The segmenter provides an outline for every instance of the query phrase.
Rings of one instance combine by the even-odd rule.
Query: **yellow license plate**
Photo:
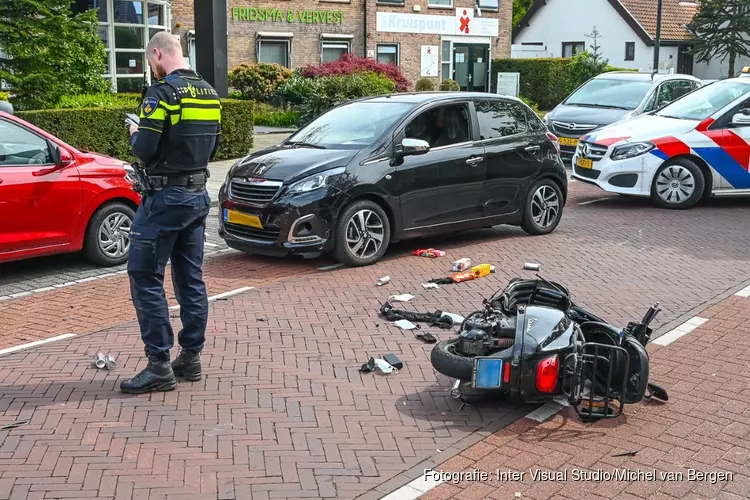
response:
[[[259,217],[234,210],[225,209],[224,220],[229,223],[246,226],[258,229],[262,229],[263,227],[262,223]]]
[[[576,147],[578,144],[579,140],[574,138],[560,137],[559,140],[560,145]]]
[[[593,166],[593,161],[589,159],[582,158],[578,157],[580,158],[577,158],[576,165],[582,168],[591,169]]]

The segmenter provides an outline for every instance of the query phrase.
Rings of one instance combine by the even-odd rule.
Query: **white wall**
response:
[[[653,49],[644,43],[610,4],[607,0],[547,0],[547,4],[540,9],[530,20],[529,26],[525,27],[514,41],[514,46],[530,42],[542,42],[546,45],[547,57],[562,57],[562,42],[585,42],[589,52],[593,40],[585,36],[591,33],[595,25],[600,34],[598,42],[602,56],[608,60],[611,65],[624,68],[646,70],[653,70]],[[660,69],[667,70],[671,67],[676,71],[677,63],[677,47],[660,47]],[[635,60],[625,61],[625,42],[635,42]]]
[[[728,77],[728,70],[729,66],[727,58],[723,60],[715,59],[706,63],[704,62],[694,62],[694,68],[693,75],[701,79],[716,80]],[[746,57],[738,57],[735,63],[735,73],[746,66],[750,66],[750,58]]]

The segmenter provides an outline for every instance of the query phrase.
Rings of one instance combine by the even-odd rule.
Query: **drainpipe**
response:
[[[364,9],[363,18],[363,57],[366,58],[367,56],[367,4],[367,0],[363,0],[362,4]]]

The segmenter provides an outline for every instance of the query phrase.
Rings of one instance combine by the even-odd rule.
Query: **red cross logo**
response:
[[[467,15],[467,11],[463,9],[463,15],[464,16],[459,19],[460,23],[460,31],[469,34],[469,25],[470,19]]]
[[[428,55],[431,54],[431,48],[429,48],[428,47],[427,52]]]

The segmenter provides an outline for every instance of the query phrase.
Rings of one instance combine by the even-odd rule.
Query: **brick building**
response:
[[[440,79],[453,78],[466,90],[489,91],[489,62],[493,57],[510,57],[512,0],[334,0],[228,0],[228,64],[230,69],[242,63],[273,62],[292,68],[334,60],[347,52],[399,65],[412,84],[421,77]],[[77,0],[74,9],[99,8],[100,34],[108,50],[108,75],[119,92],[138,90],[144,79],[151,80],[145,64],[144,49],[149,37],[159,30],[169,30],[181,38],[186,59],[195,67],[195,41],[193,0]]]

